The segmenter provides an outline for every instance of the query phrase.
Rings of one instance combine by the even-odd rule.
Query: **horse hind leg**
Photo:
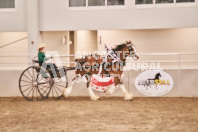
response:
[[[118,87],[116,86],[112,85],[114,86],[109,87],[105,92],[106,95],[110,95],[114,93],[116,88]]]
[[[122,84],[121,82],[120,87],[124,95],[124,99],[127,101],[132,101],[133,99],[133,94],[129,93],[126,89],[123,83]]]
[[[118,85],[119,85],[124,95],[124,99],[127,101],[132,101],[133,99],[133,94],[130,94],[126,89],[123,83],[119,81],[121,80],[120,79],[116,77],[115,79],[114,77],[116,87]]]

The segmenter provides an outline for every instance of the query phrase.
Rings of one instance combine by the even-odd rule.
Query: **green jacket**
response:
[[[38,61],[42,63],[47,60],[49,59],[47,58],[46,58],[44,53],[39,51],[38,54]]]

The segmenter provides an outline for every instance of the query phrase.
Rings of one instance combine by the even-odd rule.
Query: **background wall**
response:
[[[28,39],[25,39],[15,43],[2,48],[0,48],[0,55],[27,55],[26,57],[0,57],[0,68],[7,67],[5,68],[12,67],[27,67],[27,63],[25,64],[2,64],[2,62],[26,62],[28,61]],[[10,43],[23,38],[28,37],[28,36],[27,32],[0,32],[0,46],[2,46],[6,44]]]
[[[68,0],[60,0],[56,1],[52,0],[41,0],[41,8],[40,21],[41,25],[40,30],[45,31],[52,31],[75,30],[101,30],[124,29],[147,29],[170,28],[177,28],[194,27],[198,27],[198,5],[191,7],[177,7],[155,8],[137,9],[135,5],[135,0],[125,0],[126,6],[119,8],[105,8],[100,9],[94,8],[75,10],[68,8]]]
[[[160,29],[138,30],[99,30],[98,33],[98,48],[100,51],[104,50],[104,43],[112,47],[115,47],[115,45],[123,43],[127,40],[131,40],[136,46],[138,52],[143,53],[197,53],[198,49],[198,28],[183,28],[181,29]],[[176,55],[155,55],[157,56],[149,55],[144,55],[146,56],[141,55],[139,60],[142,61],[174,61],[178,61],[179,57],[180,56]],[[181,63],[181,68],[186,69],[198,68],[198,62],[191,62],[187,63]],[[161,63],[161,67],[164,68],[174,68],[178,69],[179,68],[179,64],[178,62],[174,63]],[[198,60],[198,55],[181,55],[180,58],[183,60]],[[102,39],[102,44],[99,43],[100,39],[99,40],[100,36]]]
[[[68,40],[69,36],[69,32],[65,31],[55,31],[53,32],[41,32],[41,34],[42,42],[46,44],[46,46],[45,50],[48,51],[56,51],[60,54],[58,55],[69,55],[70,53],[69,47],[69,43],[68,42],[65,44],[63,44],[63,37],[66,36]],[[61,61],[68,62],[69,60],[69,58],[65,57],[61,57]]]
[[[162,53],[179,52],[179,53],[186,52],[197,52],[198,50],[198,28],[184,28],[180,29],[168,29],[138,30],[99,30],[98,33],[98,37],[102,36],[102,41],[106,43],[111,46],[115,46],[116,45],[124,42],[127,40],[131,40],[137,47],[140,53],[141,52],[158,52]],[[100,46],[100,43],[99,46],[101,48],[104,46]]]
[[[66,31],[55,31],[53,32],[42,32],[41,34],[42,42],[45,43],[47,44],[45,45],[47,45],[45,50],[48,51],[46,50],[53,51],[59,51],[60,54],[68,54],[67,47],[68,49],[67,45],[63,44],[63,40],[62,42],[63,36],[67,36],[68,34],[68,32]]]
[[[60,0],[56,1],[52,0],[39,0],[40,5],[39,6],[40,10],[39,17],[40,31],[57,31],[80,30],[101,30],[124,29],[147,29],[170,28],[177,28],[194,27],[198,27],[198,14],[197,16],[198,8],[198,3],[196,6],[184,7],[172,7],[152,8],[138,9],[135,5],[135,1],[131,0],[125,0],[126,5],[122,7],[110,8],[104,8],[100,9],[96,8],[81,9],[75,10],[68,8],[68,0]],[[0,11],[0,21],[1,19],[0,28],[0,32],[9,31],[27,31],[28,23],[27,16],[31,16],[31,13],[28,14],[27,5],[27,0],[16,0],[16,11],[4,12]]]
[[[27,0],[16,0],[16,11],[6,12],[4,12],[0,10],[0,32],[10,31],[12,32],[16,32],[27,31],[27,22],[26,18],[27,19],[26,15],[27,11],[26,8],[27,4]]]
[[[81,51],[79,52],[88,51],[93,51],[97,50],[97,31],[85,31],[81,30],[79,31],[74,31],[77,33],[75,34],[76,40],[76,51]]]
[[[137,30],[106,30],[90,31],[84,30],[74,31],[71,36],[72,36],[71,41],[72,39],[73,46],[68,44],[63,44],[62,40],[63,36],[67,36],[69,42],[69,36],[70,36],[68,31],[47,31],[41,32],[41,41],[47,44],[46,50],[53,51],[58,51],[60,55],[67,55],[75,53],[77,51],[82,51],[80,52],[87,51],[104,50],[104,43],[112,47],[115,47],[115,45],[123,43],[127,40],[131,40],[135,44],[137,48],[139,53],[197,53],[198,49],[198,28],[182,28],[180,29],[159,29]],[[0,55],[13,54],[28,54],[27,48],[28,50],[27,40],[24,40],[12,45],[0,49]],[[6,44],[17,40],[27,36],[27,32],[0,32],[0,45]],[[178,62],[179,56],[177,55],[155,56],[150,56],[141,56],[140,61],[145,61],[153,60],[157,61],[162,60],[173,60],[171,61],[177,60]],[[194,68],[198,69],[198,61],[193,63],[182,63],[182,68],[190,69]],[[198,55],[182,55],[180,59],[187,60],[198,60]],[[4,58],[0,57],[0,62],[7,61],[27,61],[23,58]],[[160,63],[167,68],[179,68],[178,63]],[[5,64],[7,65],[0,65],[0,67],[10,67],[15,65]],[[68,62],[69,58],[61,58],[63,61]],[[102,38],[102,44],[100,44],[100,38]],[[16,66],[21,67],[18,63]],[[74,61],[73,57],[70,61]]]

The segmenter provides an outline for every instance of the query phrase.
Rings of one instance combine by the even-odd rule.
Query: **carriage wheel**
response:
[[[34,101],[35,100],[40,101],[38,100],[43,100],[45,96],[39,92],[38,87],[38,85],[41,85],[37,82],[37,78],[40,70],[40,67],[34,66],[30,66],[32,67],[29,67],[23,71],[20,77],[19,82],[19,87],[20,91],[24,98],[30,101]],[[51,84],[51,78],[49,78],[49,82],[47,82],[45,83]],[[50,91],[50,90],[45,90],[48,91],[48,95]],[[44,88],[47,89],[49,88]],[[51,90],[51,87],[50,88]]]
[[[53,83],[50,94],[48,95],[51,97],[55,99],[60,99],[63,95],[63,91],[66,87],[67,89],[68,84],[68,80],[66,75],[60,78],[53,78]]]
[[[53,79],[51,77],[49,72],[45,69],[41,67],[38,71],[42,70],[40,71],[43,71],[38,73],[40,74],[37,74],[37,85],[38,83],[37,87],[38,91],[43,98],[46,99],[47,99],[51,90],[52,85],[53,83]]]

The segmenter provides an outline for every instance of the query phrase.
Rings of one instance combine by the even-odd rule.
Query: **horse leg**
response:
[[[63,95],[66,97],[70,97],[68,96],[70,95],[74,84],[76,79],[80,76],[77,75],[72,79],[71,86],[69,86],[69,87],[64,89],[63,91]]]
[[[119,81],[121,80],[117,77],[115,79],[115,84],[116,86],[119,85],[124,95],[124,99],[127,101],[132,101],[133,97],[133,94],[128,93],[128,92],[125,87],[123,83]]]
[[[104,92],[108,95],[113,94],[115,92],[115,88],[118,87],[114,85],[110,87]]]
[[[100,99],[100,97],[96,95],[95,94],[92,89],[90,85],[90,81],[91,75],[89,76],[90,77],[86,76],[87,82],[87,86],[89,94],[91,98],[91,100],[96,101]]]
[[[122,84],[121,82],[120,87],[124,95],[124,99],[127,101],[132,101],[133,97],[133,94],[128,93],[128,92],[125,87],[123,83]]]

